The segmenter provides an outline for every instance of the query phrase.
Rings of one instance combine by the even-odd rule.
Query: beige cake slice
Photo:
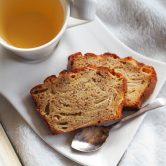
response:
[[[46,121],[53,133],[57,134],[72,131],[80,128],[114,120],[121,118],[121,113],[124,101],[126,90],[126,81],[124,77],[120,74],[115,73],[114,70],[102,67],[90,67],[86,68],[78,69],[71,71],[64,71],[60,73],[58,77],[54,76],[51,76],[46,79],[43,84],[38,85],[31,90],[31,94],[36,106],[36,109],[44,120]]]
[[[116,73],[117,72],[121,74],[126,78],[127,82],[127,87],[126,100],[124,106],[128,109],[139,109],[141,105],[152,93],[155,87],[157,80],[156,72],[155,71],[153,67],[144,64],[137,61],[131,57],[121,58],[114,54],[108,53],[103,54],[101,55],[97,55],[90,53],[83,55],[79,52],[79,53],[74,54],[69,57],[69,68],[71,69],[75,69],[85,67],[89,65],[97,66],[102,66],[107,67],[111,69],[114,69]]]

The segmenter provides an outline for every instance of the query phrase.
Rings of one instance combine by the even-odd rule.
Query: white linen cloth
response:
[[[164,61],[166,62],[166,0],[98,0],[98,15],[108,27],[115,35],[118,38],[128,46],[138,52],[149,57]],[[76,166],[77,164],[64,157],[49,147],[34,133],[26,123],[4,99],[0,98],[0,119],[17,151],[22,161],[25,166],[57,166]],[[140,127],[119,164],[121,166],[159,166],[166,166],[166,160],[166,114],[165,107],[149,113]],[[166,97],[166,84],[159,95]]]

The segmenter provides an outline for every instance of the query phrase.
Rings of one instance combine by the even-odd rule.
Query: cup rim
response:
[[[32,48],[21,48],[13,46],[9,44],[2,38],[1,37],[0,44],[1,44],[8,49],[15,51],[20,51],[20,52],[24,51],[25,52],[36,51],[42,49],[51,45],[52,44],[60,37],[67,26],[67,22],[70,15],[70,6],[68,2],[67,1],[65,2],[66,8],[66,14],[64,18],[65,18],[64,21],[64,22],[59,32],[58,33],[53,39],[46,43],[40,46]],[[60,1],[61,5],[62,4],[61,0]]]

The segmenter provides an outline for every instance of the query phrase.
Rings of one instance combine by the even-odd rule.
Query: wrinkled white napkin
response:
[[[166,62],[166,0],[101,0],[103,1],[98,0],[98,15],[113,33],[123,42],[131,48],[144,55],[161,60]],[[32,131],[26,123],[16,112],[4,99],[0,98],[0,120],[6,129],[22,161],[25,166],[34,166],[38,165],[43,166],[50,166],[54,165],[63,166],[73,166],[77,164],[67,159],[50,148]],[[141,166],[166,166],[166,160],[166,113],[165,108],[150,112],[149,112],[139,130],[128,148],[119,165],[122,166]],[[159,95],[166,97],[166,84]]]

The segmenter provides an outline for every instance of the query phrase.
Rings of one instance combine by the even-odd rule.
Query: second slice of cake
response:
[[[97,67],[101,66],[110,68],[121,74],[126,78],[127,82],[127,87],[126,98],[125,102],[124,107],[128,109],[139,109],[144,101],[149,98],[153,91],[156,85],[157,80],[157,76],[155,71],[153,67],[151,66],[146,65],[137,61],[131,57],[121,58],[114,54],[108,53],[103,54],[101,55],[97,55],[90,53],[83,55],[79,52],[79,53],[74,54],[69,57],[69,68],[72,69],[80,68],[85,67],[89,65],[92,65]]]

